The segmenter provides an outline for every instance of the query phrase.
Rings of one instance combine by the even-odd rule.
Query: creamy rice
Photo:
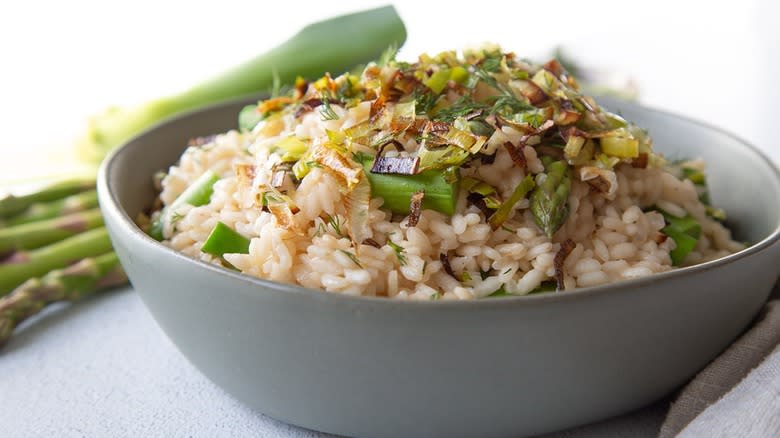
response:
[[[570,238],[578,243],[564,264],[565,289],[593,286],[620,280],[641,277],[672,269],[669,253],[674,244],[670,238],[658,243],[665,223],[659,212],[641,210],[657,204],[667,211],[680,210],[690,214],[702,224],[702,235],[695,249],[685,258],[686,265],[712,260],[742,249],[743,245],[732,240],[728,229],[708,216],[693,184],[655,168],[637,169],[621,164],[616,170],[618,185],[615,199],[610,201],[582,181],[575,181],[569,199],[571,210],[567,220],[551,241],[535,224],[526,203],[518,203],[514,219],[493,233],[476,207],[467,205],[464,193],[458,201],[458,212],[450,218],[431,210],[423,210],[417,227],[406,227],[406,220],[381,210],[381,199],[372,200],[370,212],[372,239],[383,245],[378,249],[365,244],[355,248],[348,237],[340,235],[320,217],[327,214],[345,223],[344,198],[335,179],[319,168],[305,176],[295,194],[301,232],[292,232],[279,226],[271,213],[241,206],[253,204],[252,195],[239,191],[232,165],[251,162],[270,170],[263,153],[254,160],[245,153],[246,136],[232,131],[203,146],[189,148],[163,181],[162,201],[167,205],[208,168],[218,170],[223,179],[216,184],[209,205],[184,208],[168,245],[189,255],[210,262],[220,262],[199,250],[218,220],[251,238],[250,254],[226,254],[225,259],[241,271],[254,276],[352,295],[381,295],[398,298],[431,299],[465,299],[487,296],[503,285],[510,294],[526,294],[554,277],[553,259],[562,241]],[[510,193],[524,174],[500,164],[512,161],[500,149],[494,164],[480,166],[479,174],[504,193]],[[440,254],[449,252],[453,271],[470,273],[471,281],[462,283],[443,271]],[[404,248],[405,263],[401,266],[393,248],[385,244],[389,240]],[[310,131],[320,124],[313,113],[308,119]],[[481,280],[480,272],[492,269],[500,273]],[[358,254],[361,268],[344,251]]]

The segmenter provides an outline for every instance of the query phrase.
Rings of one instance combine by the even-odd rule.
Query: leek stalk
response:
[[[339,74],[359,64],[376,59],[390,45],[402,46],[406,37],[405,28],[393,5],[341,16],[308,25],[288,40],[275,48],[182,93],[161,98],[136,107],[123,108],[113,107],[96,116],[90,121],[86,135],[79,141],[77,148],[81,158],[99,162],[107,152],[165,118],[175,114],[220,101],[270,90],[275,83],[292,84],[297,76],[308,78],[318,77],[327,72]]]

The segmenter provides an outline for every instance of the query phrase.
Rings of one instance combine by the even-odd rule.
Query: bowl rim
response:
[[[484,308],[503,307],[509,305],[528,305],[564,301],[576,301],[613,293],[626,293],[625,289],[632,289],[652,283],[678,278],[686,275],[706,272],[760,253],[780,243],[780,217],[774,229],[768,236],[738,252],[713,260],[636,279],[623,280],[603,285],[579,288],[563,293],[545,293],[495,297],[491,299],[457,300],[399,300],[386,297],[350,295],[309,288],[295,284],[277,282],[230,270],[186,255],[155,240],[142,231],[119,203],[116,195],[109,187],[109,174],[119,158],[130,150],[129,145],[154,134],[156,130],[166,125],[189,117],[197,113],[215,110],[256,100],[263,95],[254,94],[220,102],[181,113],[165,119],[126,141],[107,156],[99,166],[97,184],[101,210],[104,215],[113,217],[116,230],[150,250],[158,252],[220,275],[256,286],[259,293],[263,293],[263,289],[303,296],[310,299],[358,304],[364,304],[418,308],[445,308],[466,306]],[[735,140],[768,165],[779,187],[780,185],[780,167],[761,150],[746,140],[724,129],[690,117],[631,102],[620,102],[620,105],[627,105],[646,111],[676,118],[711,130]]]

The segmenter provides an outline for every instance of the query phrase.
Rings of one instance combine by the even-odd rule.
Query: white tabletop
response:
[[[157,325],[137,295],[130,287],[88,299],[75,305],[56,305],[24,324],[0,353],[0,436],[5,437],[283,437],[323,437],[327,435],[288,425],[251,410],[232,398],[198,372],[178,351]],[[612,436],[655,437],[669,405],[665,401],[633,414],[553,435],[557,437],[593,437]]]

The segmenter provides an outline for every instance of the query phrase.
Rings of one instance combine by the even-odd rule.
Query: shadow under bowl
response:
[[[185,356],[209,379],[249,406],[275,418],[312,429],[353,436],[514,436],[544,433],[617,415],[646,405],[671,393],[715,357],[745,329],[766,299],[780,272],[780,179],[776,168],[761,154],[731,134],[687,119],[627,103],[608,101],[609,106],[652,132],[657,149],[672,157],[704,157],[713,201],[728,212],[736,238],[756,243],[744,251],[719,260],[642,279],[570,292],[465,302],[404,302],[378,298],[342,296],[249,277],[186,257],[146,236],[132,221],[153,199],[152,175],[176,162],[190,138],[221,132],[235,127],[237,112],[248,101],[236,101],[204,109],[167,121],[127,143],[104,162],[99,175],[99,198],[114,246],[133,284],[158,323]]]

